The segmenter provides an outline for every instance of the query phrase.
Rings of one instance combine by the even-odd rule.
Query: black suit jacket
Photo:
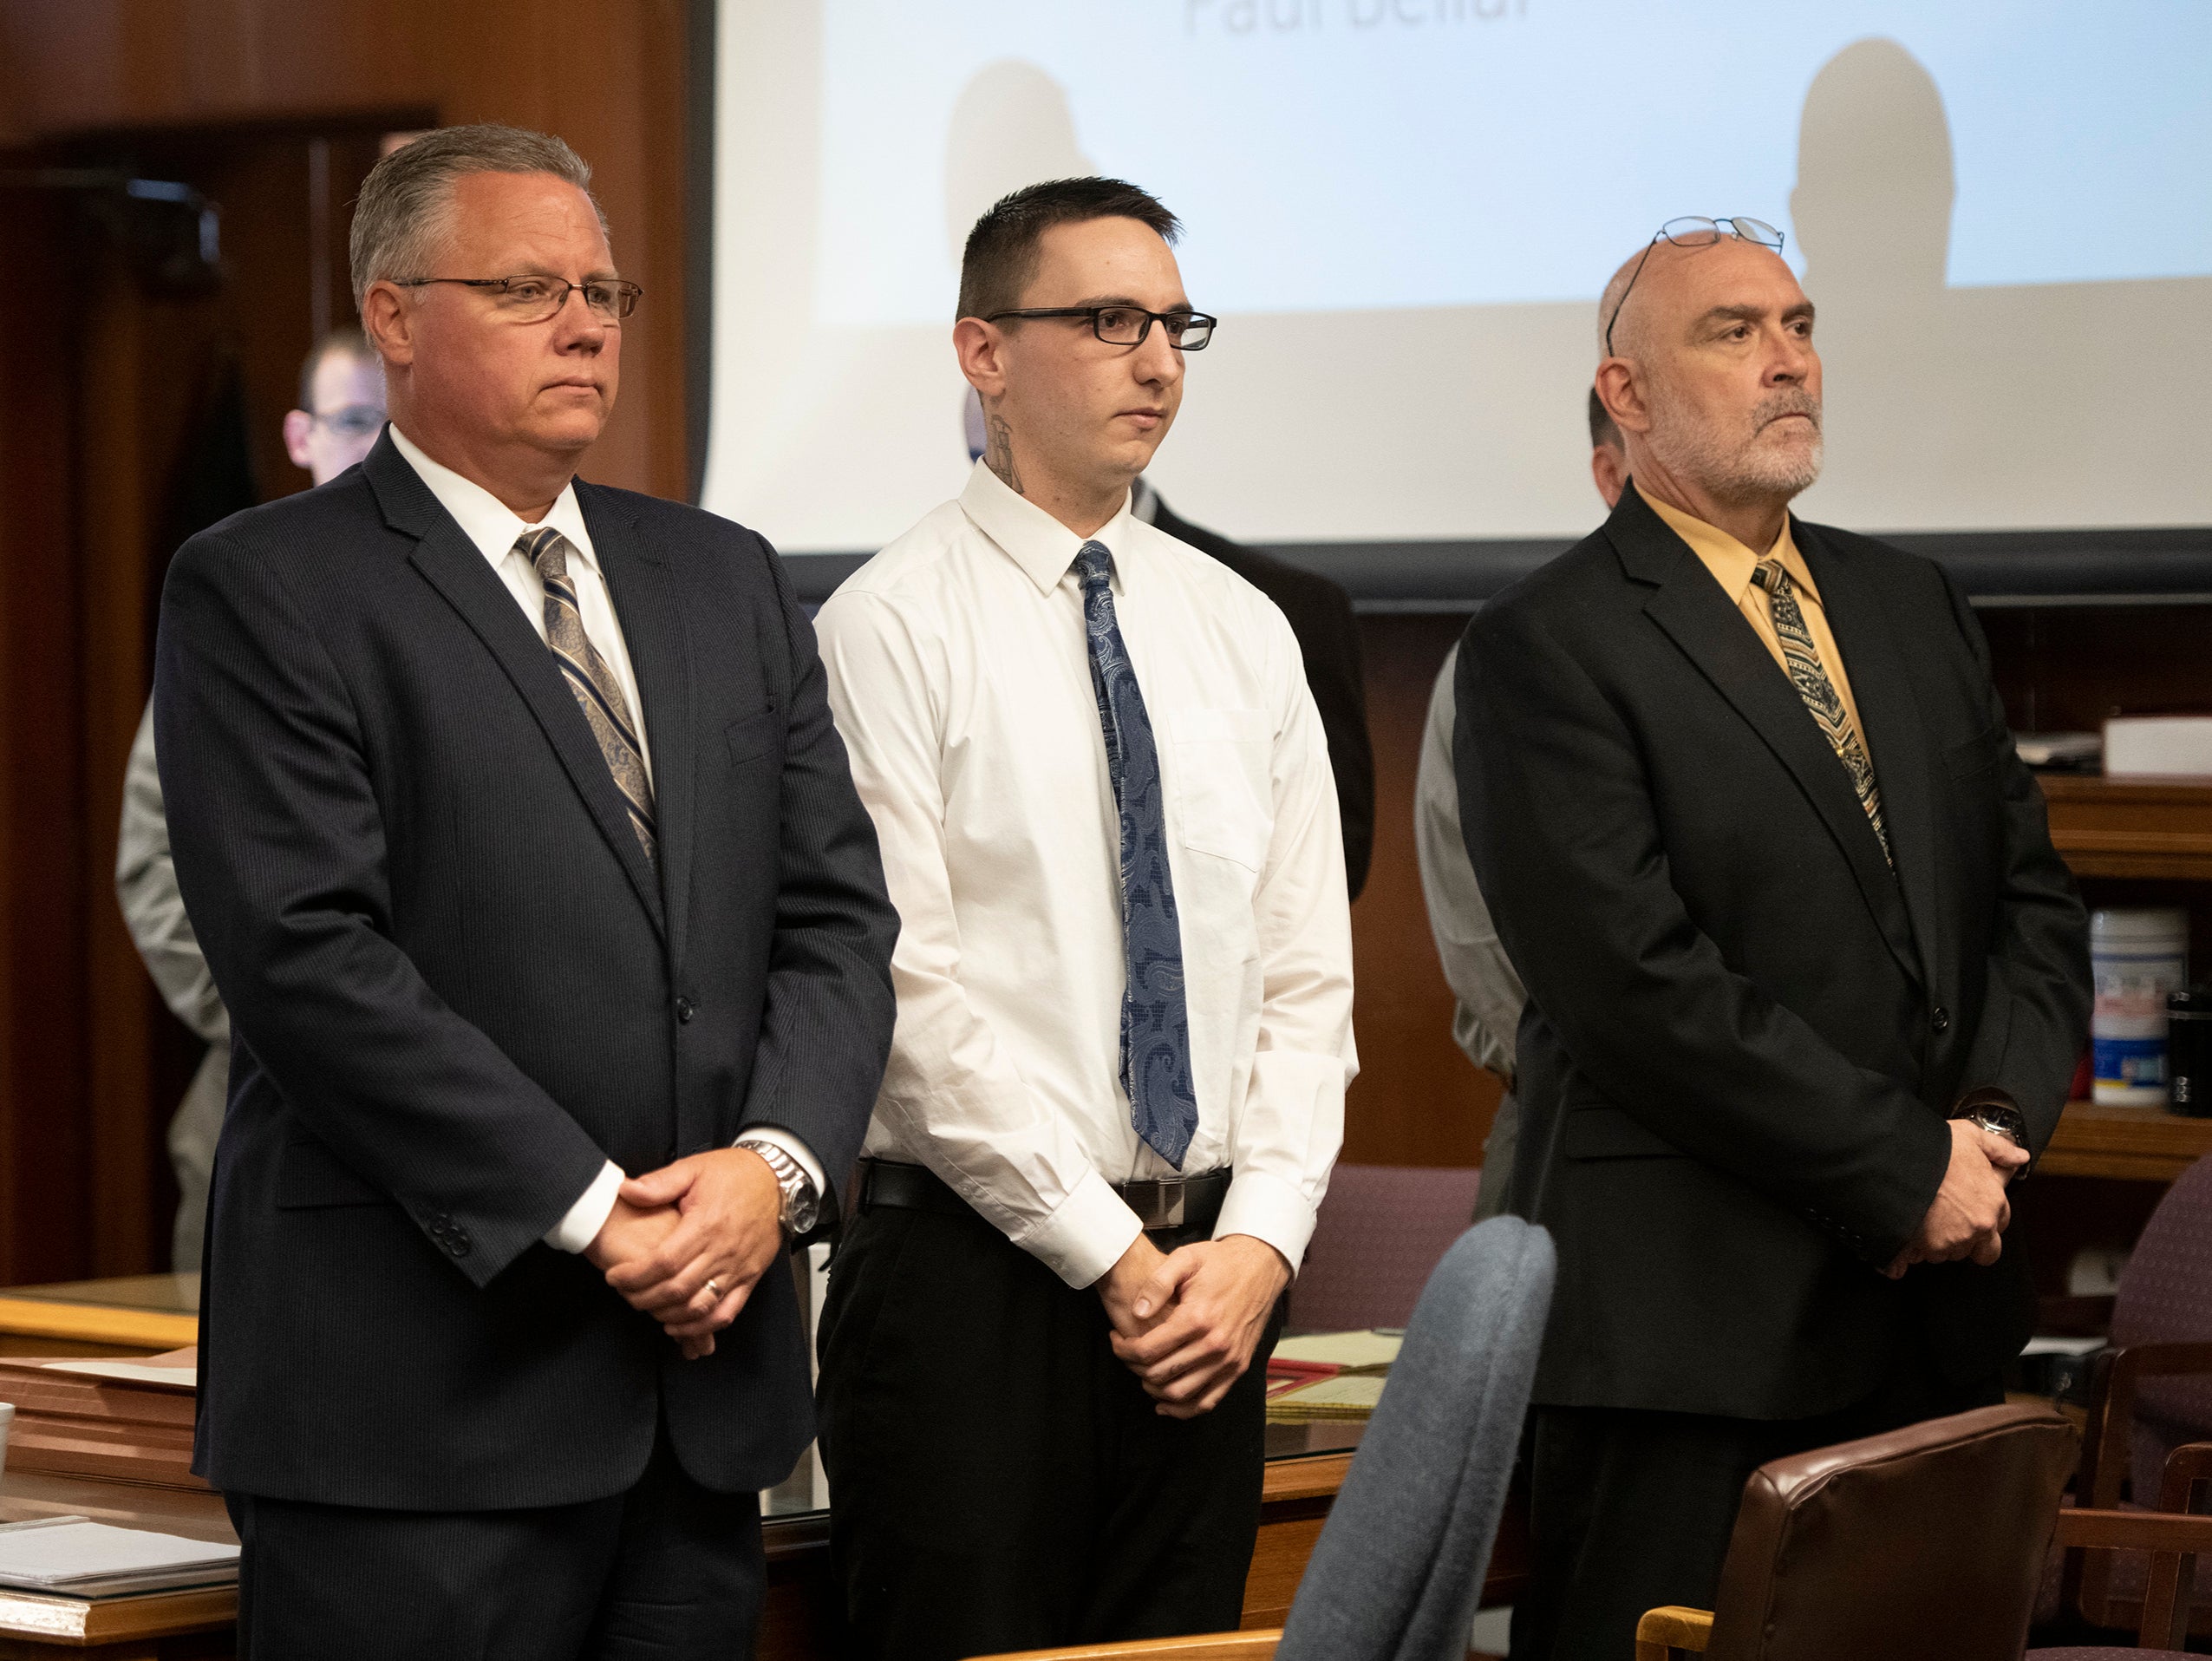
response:
[[[584,1260],[540,1244],[609,1158],[636,1174],[765,1123],[796,1132],[832,1174],[850,1169],[870,1114],[893,1023],[888,961],[896,931],[872,833],[829,714],[812,633],[771,548],[752,532],[693,508],[578,482],[576,488],[636,671],[656,788],[661,860],[646,860],[576,700],[512,593],[386,436],[362,465],[323,487],[235,516],[184,546],[166,581],[155,674],[158,748],[179,882],[233,1023],[236,1057],[217,1165],[205,1292],[198,1469],[219,1488],[356,1506],[468,1510],[571,1502],[625,1490],[644,1468],[662,1414],[684,1468],[711,1488],[738,1491],[781,1481],[812,1435],[809,1375],[790,1275],[772,1269],[710,1358],[689,1363]]]
[[[2085,915],[2067,870],[2051,847],[2040,790],[2014,755],[1978,624],[1940,568],[1873,539],[1793,521],[1856,697],[1897,862],[1894,873],[1838,761],[1778,664],[1696,556],[1631,489],[1602,529],[1489,605],[1471,625],[1458,663],[1458,777],[1468,847],[1504,943],[1530,994],[1518,1038],[1524,1131],[1512,1203],[1556,1233],[1561,1266],[1536,1400],[1777,1419],[1816,1415],[1863,1397],[1915,1352],[1961,1383],[1988,1377],[2026,1338],[2033,1306],[2018,1241],[1996,1266],[1917,1266],[1898,1283],[1877,1273],[1916,1231],[1948,1165],[1947,1111],[1966,1089],[2000,1086],[2020,1104],[2039,1151],[2053,1128],[2085,1038],[2089,998]]]
[[[1306,677],[1324,729],[1338,795],[1350,899],[1360,896],[1370,866],[1374,839],[1375,792],[1372,749],[1367,720],[1360,636],[1349,597],[1341,586],[1322,576],[1184,521],[1155,494],[1155,527],[1217,559],[1261,592],[1283,612],[1302,651]]]

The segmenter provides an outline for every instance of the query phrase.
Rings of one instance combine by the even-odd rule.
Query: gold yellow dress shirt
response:
[[[1690,547],[1756,631],[1786,676],[1788,664],[1772,618],[1770,595],[1752,579],[1762,558],[1731,534],[1648,494],[1636,487],[1642,499]],[[1859,715],[1843,656],[1828,625],[1817,587],[1793,540],[1786,515],[1779,536],[1767,554],[1779,561],[1796,586],[1801,611],[1824,668],[1838,695],[1863,746],[1871,754],[1867,732]]]

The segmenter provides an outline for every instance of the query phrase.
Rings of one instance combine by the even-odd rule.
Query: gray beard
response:
[[[1824,461],[1820,402],[1798,388],[1778,391],[1762,400],[1751,414],[1748,435],[1739,440],[1706,422],[1663,381],[1654,379],[1650,387],[1653,425],[1647,441],[1668,472],[1693,484],[1717,500],[1735,507],[1794,498],[1817,481]],[[1788,414],[1807,414],[1814,425],[1811,448],[1794,453],[1765,450],[1756,444],[1757,436],[1772,421]]]

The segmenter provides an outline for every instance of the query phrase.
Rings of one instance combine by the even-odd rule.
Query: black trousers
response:
[[[751,1656],[766,1584],[757,1494],[711,1493],[683,1474],[663,1432],[641,1481],[626,1494],[576,1505],[469,1514],[388,1511],[229,1494],[225,1500],[243,1547],[238,1654],[241,1661],[740,1661]]]
[[[1096,1291],[1074,1289],[979,1217],[875,1207],[853,1220],[833,1262],[821,1337],[821,1445],[832,1490],[832,1539],[854,1655],[929,1661],[1013,1650],[1237,1628],[1259,1516],[1264,1432],[1264,1351],[1213,1412],[1187,1422],[1164,1417],[1107,1344],[1111,1328]],[[1164,1251],[1191,1242],[1193,1233],[1152,1234]]]
[[[1530,1502],[1533,1556],[1532,1584],[1513,1611],[1511,1661],[1633,1661],[1635,1626],[1646,1610],[1670,1605],[1711,1610],[1745,1481],[1759,1466],[1772,1460],[2002,1401],[2000,1378],[1964,1387],[1942,1380],[1923,1359],[1915,1359],[1881,1391],[1846,1409],[1811,1419],[1765,1422],[1623,1409],[1539,1407],[1532,1411]]]

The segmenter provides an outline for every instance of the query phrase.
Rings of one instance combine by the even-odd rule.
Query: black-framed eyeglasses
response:
[[[995,323],[1008,319],[1087,318],[1097,338],[1106,343],[1127,346],[1141,345],[1156,321],[1164,328],[1171,344],[1183,351],[1204,350],[1219,321],[1215,316],[1187,311],[1153,312],[1129,304],[1103,306],[1010,310],[989,315],[982,320]]]
[[[560,313],[571,292],[581,290],[588,307],[605,322],[618,323],[632,315],[643,291],[639,284],[622,279],[590,279],[579,284],[546,276],[525,275],[492,278],[432,278],[394,280],[398,286],[420,286],[443,284],[470,287],[487,293],[501,313],[519,323],[532,324],[547,321]]]
[[[310,418],[312,423],[322,426],[340,438],[352,440],[375,436],[388,417],[385,408],[373,404],[356,403],[326,413],[312,413]]]
[[[1785,245],[1784,233],[1763,221],[1741,216],[1716,219],[1698,216],[1684,216],[1666,221],[1648,243],[1606,325],[1605,342],[1606,355],[1611,356],[1614,328],[1653,248],[1661,240],[1692,247],[1713,245],[1730,236],[1771,248],[1778,253]]]

